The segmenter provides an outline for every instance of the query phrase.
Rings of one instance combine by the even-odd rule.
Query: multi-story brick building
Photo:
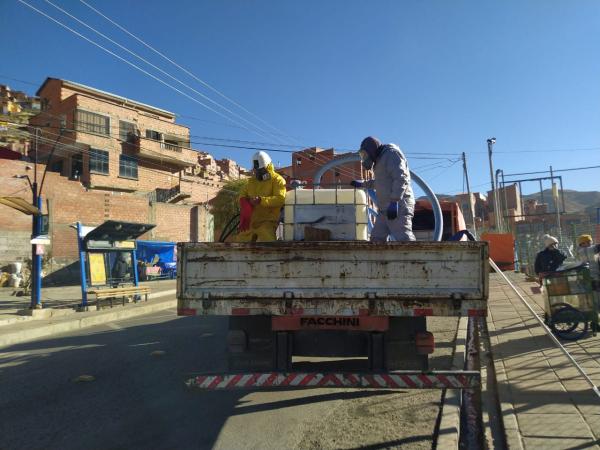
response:
[[[191,197],[193,193],[192,181],[184,176],[183,169],[197,165],[198,153],[190,148],[189,128],[175,123],[175,114],[155,107],[69,81],[51,78],[47,78],[37,93],[42,103],[42,113],[32,119],[30,124],[42,129],[38,157],[49,164],[51,170],[73,179],[80,180],[87,188],[129,192],[156,192],[158,196],[163,190],[179,194],[179,199]],[[54,141],[58,142],[51,158]]]
[[[336,154],[333,148],[325,150],[317,147],[312,147],[296,152],[292,154],[292,165],[278,170],[288,181],[294,180],[298,180],[306,182],[308,187],[312,187],[313,178],[316,172],[325,164],[333,160],[346,156],[348,154]],[[347,185],[353,180],[364,178],[365,175],[360,160],[352,163],[342,165],[326,172],[321,179],[321,186],[325,188],[340,185]]]
[[[37,166],[39,176],[48,167],[42,195],[45,211],[49,213],[49,233],[52,243],[46,250],[57,268],[67,265],[77,257],[77,242],[70,224],[79,221],[87,225],[99,225],[107,219],[156,224],[155,228],[144,235],[142,239],[174,241],[213,240],[213,233],[209,204],[228,178],[237,178],[245,172],[234,162],[227,160],[216,161],[207,153],[190,149],[190,129],[176,123],[174,113],[66,80],[47,78],[38,91],[43,110],[29,122],[32,128],[38,129]],[[18,217],[6,206],[0,205],[0,266],[12,261],[25,259],[30,251],[31,218],[23,215]],[[30,153],[31,162],[0,159],[0,193],[16,195],[26,199],[32,198],[25,176],[34,177],[34,144]]]

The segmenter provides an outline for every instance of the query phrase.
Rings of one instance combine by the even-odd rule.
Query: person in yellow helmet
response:
[[[264,242],[276,240],[276,230],[279,220],[281,207],[284,205],[286,189],[283,177],[276,173],[270,157],[265,151],[259,151],[253,155],[253,178],[250,178],[240,194],[240,203],[248,202],[252,208],[252,212],[248,229],[240,231],[235,240],[239,242]]]
[[[590,274],[594,282],[596,289],[600,289],[600,245],[594,244],[592,236],[588,234],[582,234],[577,239],[578,246],[577,251],[577,258],[580,262],[589,264]]]

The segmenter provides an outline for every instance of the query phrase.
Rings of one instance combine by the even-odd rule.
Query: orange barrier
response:
[[[515,239],[511,233],[483,233],[480,240],[489,242],[489,256],[501,270],[514,270]]]

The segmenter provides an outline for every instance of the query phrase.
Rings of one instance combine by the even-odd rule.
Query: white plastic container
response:
[[[22,279],[17,275],[15,274],[11,274],[11,277],[9,281],[9,287],[18,288],[21,286]]]
[[[22,263],[20,262],[14,262],[9,264],[10,272],[10,273],[15,274],[20,274],[22,269]]]
[[[304,231],[305,227],[329,230],[331,234],[331,240],[368,240],[368,209],[367,196],[365,190],[345,189],[297,189],[286,192],[284,212],[284,240],[290,241],[295,240],[304,240]]]

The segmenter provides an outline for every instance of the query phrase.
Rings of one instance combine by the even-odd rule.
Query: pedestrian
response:
[[[264,242],[276,240],[276,231],[280,216],[280,211],[284,204],[286,189],[284,177],[276,173],[270,157],[265,151],[258,151],[252,158],[254,176],[250,178],[240,193],[240,204],[246,215],[251,210],[249,223],[243,223],[248,229],[241,229],[235,239],[238,242]]]
[[[129,267],[126,256],[124,252],[119,252],[116,260],[113,266],[111,274],[112,275],[113,287],[118,287],[119,283],[124,281],[126,277],[129,273]]]
[[[600,244],[594,244],[592,236],[587,234],[578,236],[577,241],[577,258],[580,262],[589,264],[591,278],[596,286],[600,287]]]
[[[374,168],[374,180],[355,180],[350,183],[353,187],[370,189],[375,188],[379,213],[369,239],[373,242],[385,242],[390,237],[397,241],[414,241],[415,237],[412,231],[412,224],[415,202],[411,184],[411,177],[406,158],[398,146],[394,144],[382,144],[377,138],[370,136],[361,141],[359,153],[363,166],[367,170]]]
[[[544,273],[553,272],[557,270],[567,257],[565,254],[558,249],[558,239],[550,235],[547,234],[543,236],[544,250],[540,251],[536,256],[534,267],[535,272],[538,277],[538,281],[541,287]]]

